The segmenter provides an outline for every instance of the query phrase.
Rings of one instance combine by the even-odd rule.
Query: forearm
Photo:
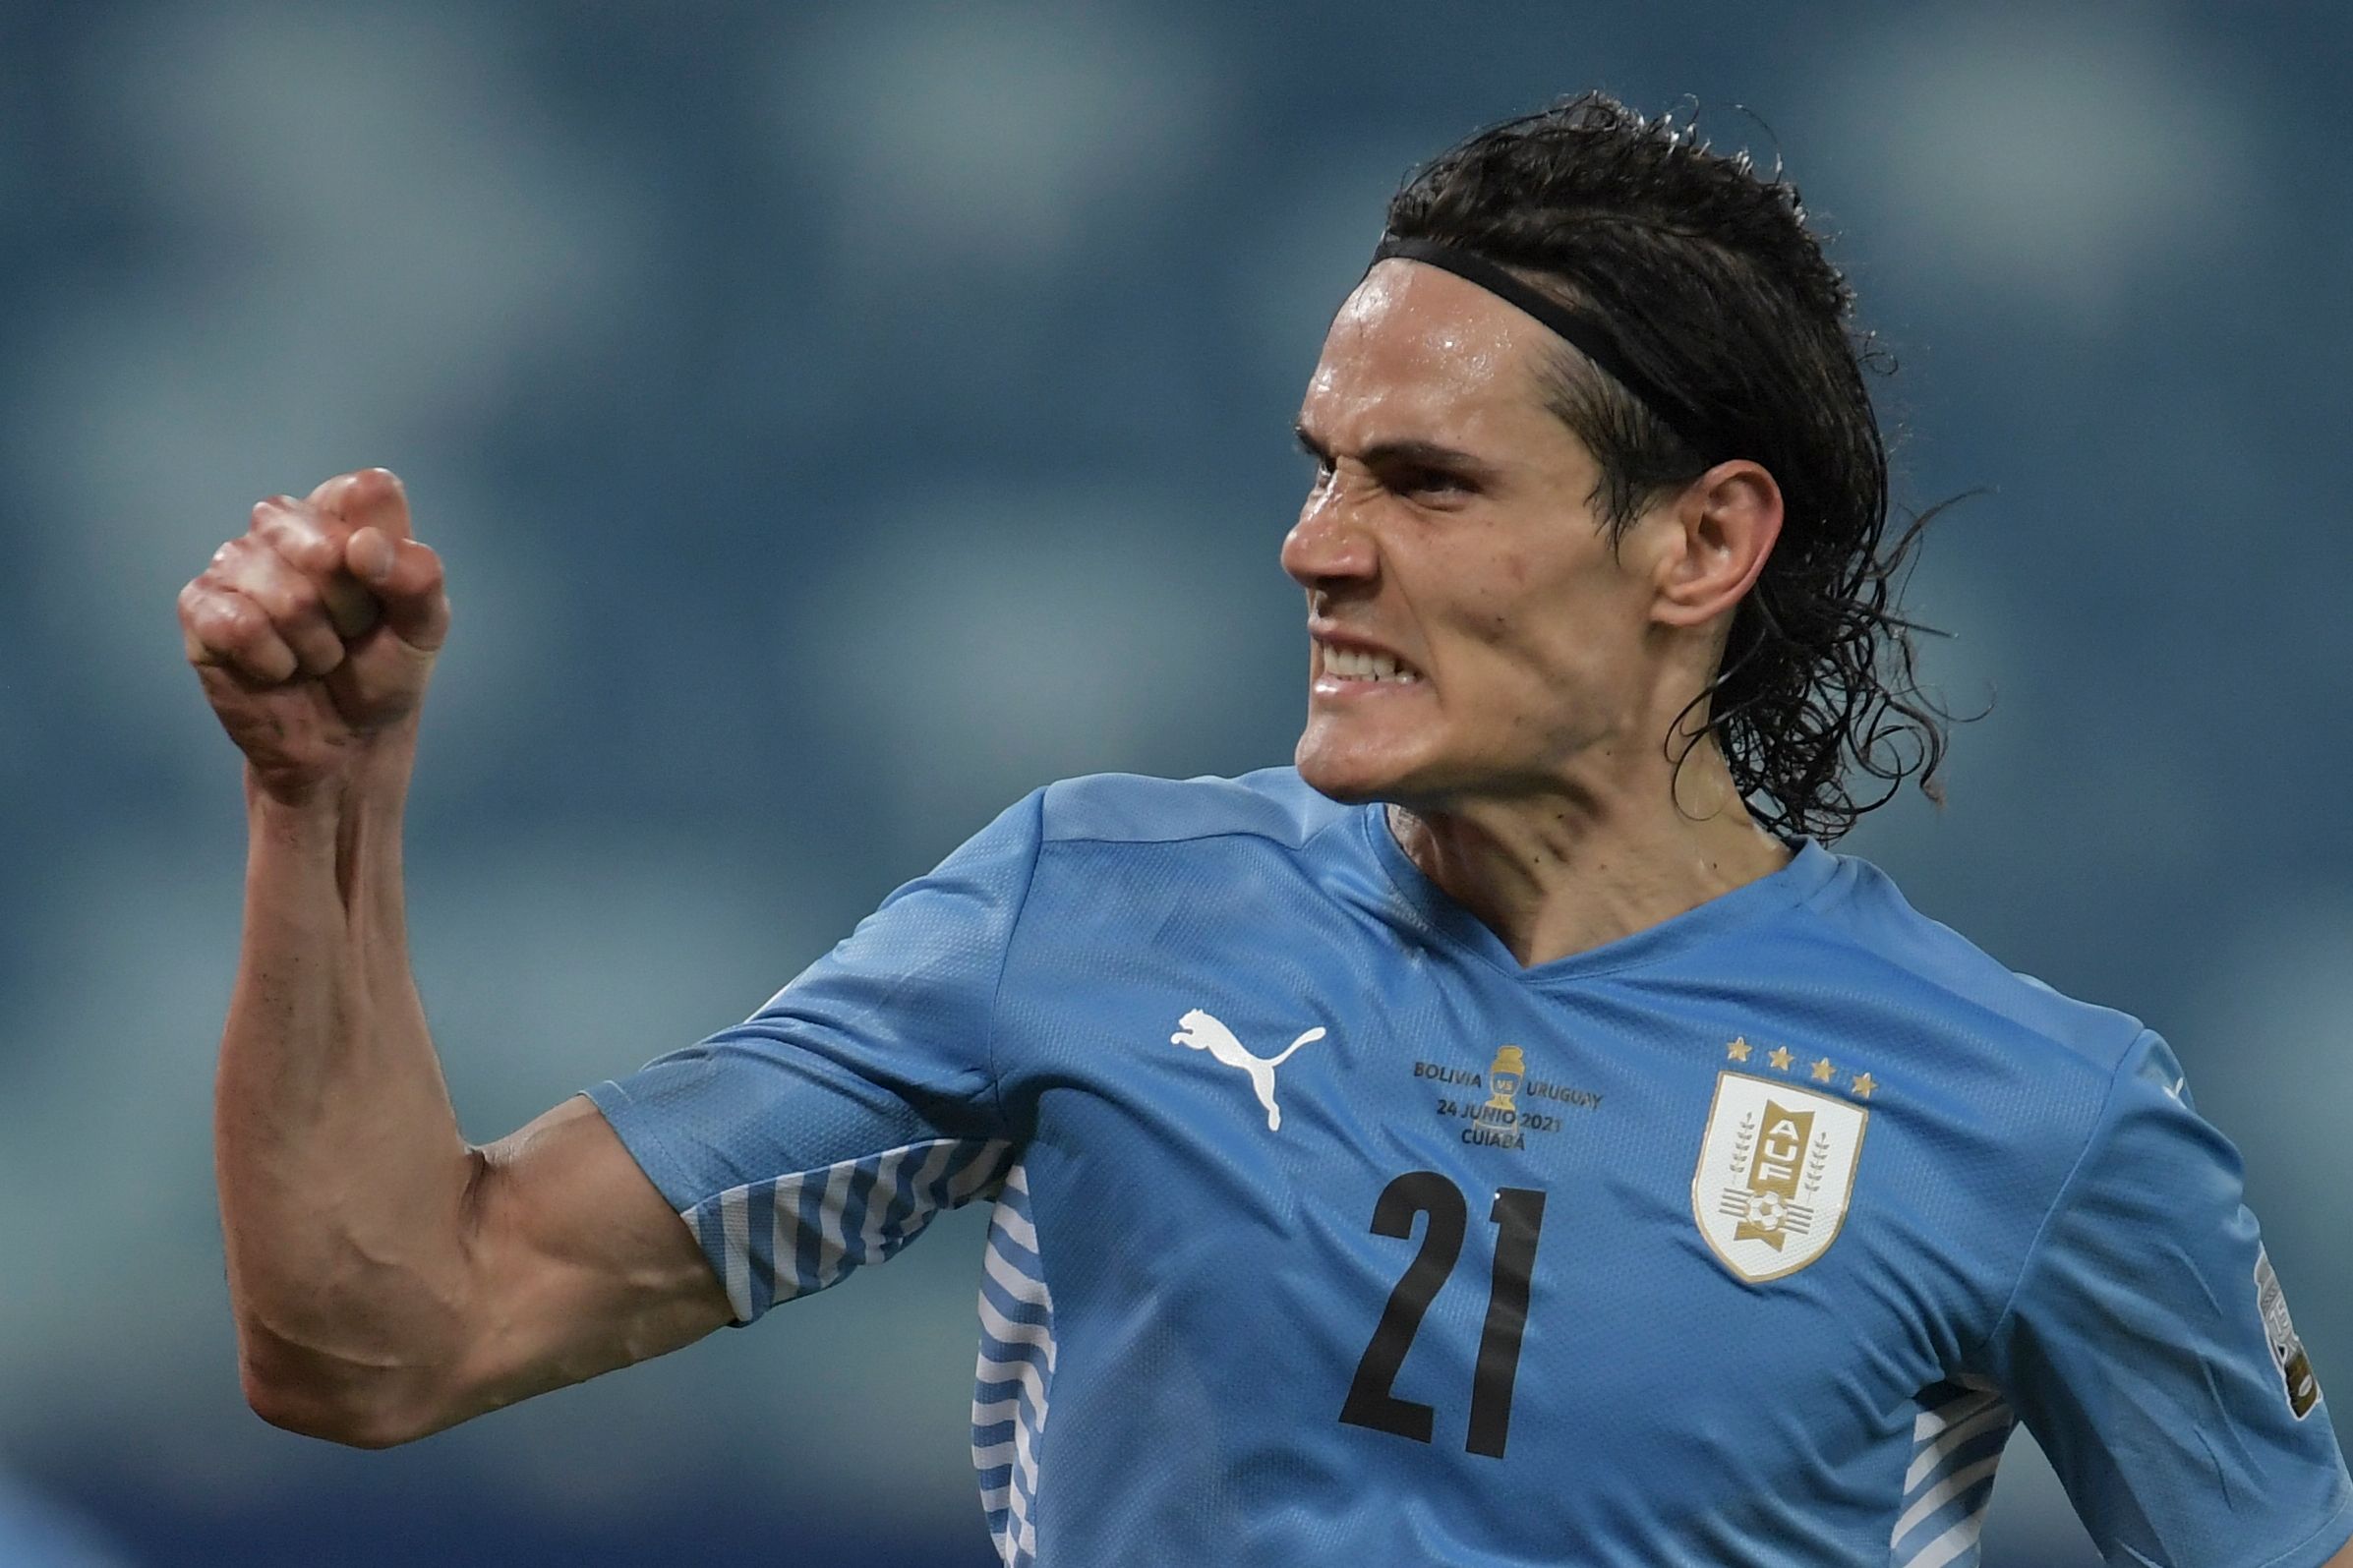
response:
[[[345,781],[290,803],[248,786],[250,841],[242,955],[222,1046],[215,1106],[216,1167],[229,1277],[249,1396],[272,1420],[355,1441],[390,1437],[461,1345],[467,1210],[477,1161],[460,1136],[410,970],[405,934],[399,838],[410,752],[406,738],[387,741]]]

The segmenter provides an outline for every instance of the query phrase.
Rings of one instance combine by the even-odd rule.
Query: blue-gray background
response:
[[[234,958],[242,829],[235,764],[181,665],[171,598],[257,496],[367,462],[396,467],[450,568],[459,620],[435,692],[409,840],[417,965],[468,1132],[494,1137],[569,1091],[744,1014],[877,900],[1035,782],[1086,770],[1233,771],[1287,758],[1302,702],[1300,607],[1274,556],[1305,478],[1286,427],[1329,312],[1361,269],[1385,195],[1408,165],[1477,124],[1599,84],[1655,110],[1695,93],[1719,139],[1783,152],[1904,368],[1886,387],[1909,503],[1989,486],[1943,524],[1912,602],[1958,636],[1929,659],[1956,706],[1999,705],[1956,742],[1949,810],[1896,806],[1848,841],[2007,962],[2142,1015],[2176,1039],[2202,1104],[2249,1152],[2254,1196],[2324,1381],[2353,1379],[2353,830],[2341,796],[2353,642],[2343,435],[2353,423],[2353,203],[2339,77],[2353,24],[2321,6],[1991,8],[1350,4],[1035,7],[451,4],[0,7],[0,1463],[95,1536],[88,1561],[265,1564],[658,1561],[742,1553],[820,1563],[980,1563],[986,1553],[963,1451],[978,1230],[964,1214],[897,1263],[742,1333],[388,1455],[352,1454],[267,1429],[238,1400],[208,1165],[207,1079]],[[1998,1492],[1989,1562],[2021,1568],[2089,1560],[2047,1471],[2022,1452]]]

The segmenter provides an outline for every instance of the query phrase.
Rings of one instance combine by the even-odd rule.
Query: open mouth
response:
[[[1320,682],[1408,685],[1419,683],[1423,678],[1422,673],[1391,654],[1361,648],[1345,647],[1319,639]]]

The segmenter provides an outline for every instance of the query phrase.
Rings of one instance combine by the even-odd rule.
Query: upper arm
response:
[[[444,1381],[441,1408],[421,1413],[422,1431],[432,1431],[490,1410],[684,1346],[730,1321],[729,1302],[689,1231],[588,1099],[575,1096],[479,1153],[465,1216],[464,1350]]]
[[[1034,866],[1040,816],[1035,795],[1006,813],[931,874],[900,890],[850,937],[743,1022],[565,1103],[478,1155],[466,1205],[462,1363],[432,1381],[442,1403],[424,1417],[424,1431],[676,1348],[896,1252],[939,1211],[991,1190],[1009,1164],[1013,1145],[997,1102],[990,1030],[1008,947]]]
[[[737,1322],[750,1322],[779,1303],[833,1285],[856,1267],[890,1257],[942,1210],[992,1191],[1010,1167],[1022,1134],[1008,1126],[1000,1097],[993,1022],[1012,940],[1035,866],[1040,813],[1032,794],[922,878],[900,889],[845,940],[741,1023],[588,1091],[619,1139],[676,1214],[687,1220]]]
[[[2321,1568],[2353,1528],[2353,1493],[2320,1390],[2243,1195],[2239,1155],[2189,1104],[2178,1065],[2162,1040],[2145,1033],[2121,1064],[2099,1122],[2034,1244],[2008,1309],[1986,1345],[1988,1367],[2049,1456],[2089,1531],[2110,1558],[2157,1564]]]

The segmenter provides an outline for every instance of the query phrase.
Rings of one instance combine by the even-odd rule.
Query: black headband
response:
[[[1373,257],[1374,262],[1394,258],[1416,261],[1451,272],[1522,311],[1561,337],[1633,395],[1682,438],[1705,454],[1708,448],[1687,417],[1677,413],[1677,404],[1630,363],[1608,326],[1596,317],[1563,304],[1534,288],[1498,263],[1482,256],[1432,240],[1404,238],[1384,234]]]

